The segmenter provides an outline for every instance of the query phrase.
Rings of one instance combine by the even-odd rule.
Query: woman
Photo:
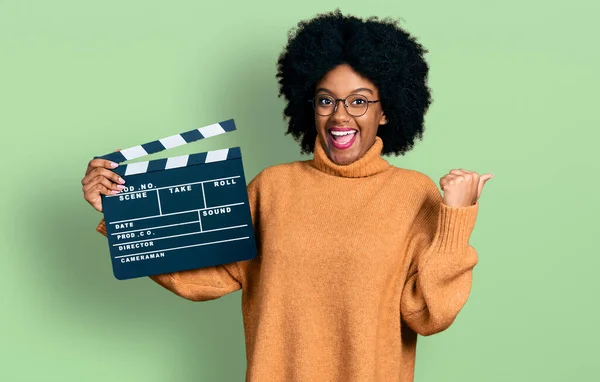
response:
[[[405,153],[422,136],[424,115],[430,103],[430,93],[426,83],[428,67],[423,58],[426,51],[393,21],[367,20],[344,16],[338,11],[300,23],[278,61],[279,94],[288,100],[284,115],[289,118],[288,132],[301,144],[302,151],[314,153],[313,159],[271,166],[258,174],[247,186],[259,254],[255,259],[225,265],[150,277],[156,282],[184,298],[196,301],[210,300],[241,289],[248,364],[247,381],[413,381],[417,334],[430,335],[448,328],[466,301],[471,287],[472,270],[477,262],[477,252],[467,243],[476,219],[479,198],[484,183],[491,177],[460,169],[451,171],[440,180],[443,198],[434,182],[422,173],[389,165],[380,155]],[[100,194],[117,193],[122,187],[109,162],[93,159],[82,181],[85,199],[101,211]],[[106,235],[103,221],[96,229]]]

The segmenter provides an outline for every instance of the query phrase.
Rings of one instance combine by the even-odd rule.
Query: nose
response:
[[[348,120],[350,116],[345,106],[345,101],[341,99],[337,99],[339,100],[336,100],[336,106],[334,111],[331,117],[337,120],[337,119]]]

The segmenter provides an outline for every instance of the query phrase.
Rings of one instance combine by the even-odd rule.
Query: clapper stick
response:
[[[109,153],[99,157],[116,163],[120,163],[156,153],[203,139],[237,130],[233,119],[231,119],[210,125],[132,147],[116,152]],[[188,165],[202,163],[208,163],[240,156],[239,148],[233,148],[230,153],[230,149],[224,149],[195,154],[135,163],[122,166],[112,171],[122,176],[132,175],[146,172],[179,167],[183,167]]]
[[[149,161],[132,163],[120,166],[112,171],[126,177],[126,189],[114,195],[102,195],[102,204],[114,275],[120,280],[229,263],[253,258],[257,254],[240,147],[223,149]],[[206,138],[236,130],[234,120],[228,120],[105,155],[100,157],[118,163],[138,158]]]

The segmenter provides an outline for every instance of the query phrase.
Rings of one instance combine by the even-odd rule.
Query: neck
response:
[[[377,136],[374,143],[362,157],[351,163],[346,165],[340,165],[332,161],[328,156],[325,150],[322,146],[318,137],[316,139],[314,153],[314,157],[312,163],[314,167],[328,174],[343,177],[349,177],[353,178],[364,177],[376,174],[385,170],[390,166],[388,162],[380,156],[383,148],[383,141]]]

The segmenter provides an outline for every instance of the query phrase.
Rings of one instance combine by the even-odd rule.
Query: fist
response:
[[[443,203],[451,207],[467,207],[475,204],[481,195],[484,184],[495,175],[491,174],[485,174],[480,176],[478,173],[469,171],[462,169],[454,169],[440,179],[440,186],[443,193]]]

